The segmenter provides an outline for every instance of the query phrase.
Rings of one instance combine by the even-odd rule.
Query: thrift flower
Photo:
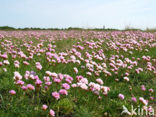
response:
[[[12,95],[15,95],[16,93],[16,91],[15,90],[11,90],[8,92]]]
[[[124,95],[123,94],[119,94],[118,97],[122,100],[124,100]]]
[[[42,104],[42,110],[45,110],[43,111],[47,110],[48,106],[44,104],[43,106]]]
[[[56,100],[60,99],[60,94],[59,93],[55,91],[55,92],[52,93],[52,95]]]
[[[54,117],[55,115],[55,114],[54,110],[50,109],[49,114],[50,116]]]

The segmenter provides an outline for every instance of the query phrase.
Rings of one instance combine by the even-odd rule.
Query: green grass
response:
[[[34,55],[33,59],[27,60],[30,64],[28,67],[21,63],[25,60],[18,56],[16,59],[13,59],[9,53],[9,59],[10,65],[1,66],[0,69],[0,117],[44,117],[49,116],[49,109],[55,110],[56,116],[63,117],[98,117],[111,116],[115,117],[120,115],[122,111],[122,105],[125,105],[129,110],[132,104],[136,107],[142,104],[138,101],[135,105],[130,101],[132,96],[135,96],[139,101],[139,97],[143,97],[149,100],[149,97],[152,96],[156,99],[156,93],[150,93],[146,90],[145,92],[141,91],[141,85],[145,85],[147,90],[152,87],[156,92],[156,76],[153,72],[147,71],[146,66],[147,66],[146,61],[140,60],[137,67],[135,67],[130,70],[126,68],[120,68],[117,75],[110,71],[110,66],[106,69],[111,72],[113,76],[106,76],[102,71],[99,76],[94,75],[90,76],[86,75],[87,68],[83,69],[82,70],[81,65],[85,66],[85,62],[81,60],[81,64],[75,63],[70,63],[66,64],[60,63],[54,63],[50,64],[46,59],[45,53],[47,50],[40,55],[42,56],[37,56],[38,51]],[[13,75],[14,71],[18,71],[24,78],[25,71],[35,71],[41,80],[43,81],[43,76],[45,76],[45,72],[48,71],[65,74],[68,74],[74,78],[73,82],[76,83],[76,76],[81,75],[87,78],[89,82],[95,82],[96,78],[101,78],[104,82],[104,86],[110,87],[110,91],[107,96],[101,95],[102,99],[98,99],[98,96],[89,91],[85,91],[79,88],[71,88],[68,92],[68,96],[61,96],[61,99],[56,101],[51,95],[52,91],[58,91],[61,86],[53,82],[52,86],[50,87],[48,91],[44,91],[44,83],[42,88],[38,92],[37,90],[33,91],[23,92],[18,86],[14,84]],[[111,43],[110,38],[110,40],[103,38],[105,40],[99,48],[93,50],[89,49],[87,45],[84,45],[84,41],[90,41],[90,38],[82,39],[82,41],[76,38],[69,38],[60,40],[56,38],[55,42],[56,48],[55,48],[57,55],[61,52],[69,52],[73,47],[73,45],[77,45],[77,41],[81,43],[79,45],[85,46],[85,50],[80,50],[82,57],[86,59],[85,52],[89,52],[90,54],[94,51],[96,54],[98,50],[103,49],[105,57],[107,58],[106,63],[108,67],[110,61],[108,59],[113,55],[122,55],[126,58],[132,59],[133,56],[135,59],[140,58],[144,55],[149,56],[153,59],[156,59],[156,47],[150,48],[147,46],[141,51],[131,50],[133,53],[124,52],[122,49],[118,52],[107,45],[106,42]],[[1,44],[5,40],[10,40],[15,45],[23,51],[27,56],[29,55],[28,48],[23,46],[23,44],[31,40],[35,43],[32,44],[31,50],[36,50],[32,47],[34,47],[41,42],[34,37],[32,38],[27,38],[23,39],[17,38],[5,38],[0,40]],[[38,71],[35,66],[35,62],[40,62],[43,67],[41,71]],[[130,81],[126,83],[123,79],[125,72],[129,72],[129,77]],[[140,67],[145,70],[139,74],[135,73],[135,68],[137,68]],[[20,68],[14,68],[14,62],[17,59],[20,63]],[[156,101],[149,101],[149,104],[156,110]],[[43,112],[42,108],[43,103],[48,105],[48,110]],[[40,49],[45,49],[49,43],[48,39],[43,43],[43,47]],[[9,92],[12,88],[16,91],[16,95],[10,96]],[[125,98],[124,100],[120,100],[118,97],[119,92],[120,93],[124,94]],[[8,51],[9,47],[0,47],[0,51],[2,52]],[[79,71],[77,75],[73,72],[73,67],[77,67]],[[34,84],[33,81],[24,79],[25,83],[30,83]],[[92,59],[97,63],[101,64],[103,61]],[[65,59],[69,59],[71,55],[75,55],[70,53]],[[3,72],[3,68],[7,68],[7,72]],[[96,43],[100,40],[96,38],[94,40]],[[4,61],[0,57],[0,62]],[[146,47],[149,51],[145,51]],[[116,81],[117,77],[120,81]],[[14,48],[15,52],[17,50]],[[120,59],[124,61],[121,57]],[[129,88],[132,87],[132,90]]]

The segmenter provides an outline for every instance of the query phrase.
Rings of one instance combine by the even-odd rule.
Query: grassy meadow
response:
[[[148,117],[154,111],[156,115],[156,33],[152,32],[132,31],[96,31],[88,30],[90,31],[77,30],[41,31],[32,31],[0,31],[0,117],[48,117],[52,116],[61,117],[102,117],[133,116],[138,115],[139,108],[142,108],[147,111]],[[123,110],[123,104],[130,112],[130,113],[121,114]],[[132,105],[137,108],[136,113],[131,113],[131,109]]]

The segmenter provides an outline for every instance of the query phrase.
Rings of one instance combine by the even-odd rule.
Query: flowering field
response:
[[[45,117],[49,116],[66,117],[81,117],[120,116],[123,110],[123,105],[130,110],[132,105],[137,108],[142,108],[148,111],[148,113],[156,111],[156,33],[151,33],[135,31],[112,31],[108,32],[96,31],[0,31],[0,117]],[[133,113],[126,113],[121,116],[132,115],[137,114],[138,110]]]

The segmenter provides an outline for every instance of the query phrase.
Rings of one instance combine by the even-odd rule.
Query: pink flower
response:
[[[42,65],[38,62],[36,62],[36,67],[39,71],[40,70],[42,69]]]
[[[23,91],[26,91],[28,88],[25,86],[23,86],[21,87]]]
[[[43,87],[46,89],[44,90],[48,90],[48,86]]]
[[[52,74],[50,71],[46,71],[46,74],[47,76],[51,76]]]
[[[58,74],[59,79],[62,80],[63,80],[64,77],[63,74]]]
[[[129,72],[128,74],[126,71],[125,76],[129,76]]]
[[[52,93],[52,95],[56,100],[60,99],[60,94],[59,93],[55,91],[55,92]]]
[[[90,72],[86,72],[87,75],[92,76],[92,73]]]
[[[16,93],[16,91],[15,90],[11,90],[8,92],[12,95],[15,95]]]
[[[139,99],[144,105],[148,105],[148,101],[146,100],[142,97],[139,98]]]
[[[26,61],[23,61],[24,66],[25,65],[29,65],[30,64]]]
[[[149,112],[153,112],[153,109],[150,105],[148,109]]]
[[[39,79],[38,75],[34,75],[34,80],[40,80]],[[41,81],[39,81],[39,82],[40,82]]]
[[[19,80],[15,83],[19,85],[24,85],[24,81]]]
[[[149,89],[149,92],[153,93],[155,91],[153,89]]]
[[[150,99],[151,100],[155,99],[151,96]]]
[[[97,98],[100,100],[103,98],[100,96]]]
[[[4,63],[0,62],[0,66],[4,65],[2,64]]]
[[[4,59],[7,59],[8,57],[6,53],[0,56]]]
[[[67,90],[70,89],[70,85],[68,83],[64,83],[63,85],[62,83],[62,87]]]
[[[129,82],[129,78],[128,77],[124,77],[123,79],[128,82]]]
[[[2,71],[7,72],[7,69],[5,68],[2,69],[4,70]]]
[[[56,78],[54,80],[55,83],[60,83],[62,81],[60,79]]]
[[[73,88],[77,87],[77,84],[73,84],[71,85]]]
[[[80,75],[78,76],[76,76],[76,78],[78,81],[82,79],[84,77]]]
[[[45,82],[46,85],[50,86],[52,83],[53,82]]]
[[[63,95],[68,95],[68,94],[67,90],[63,89],[60,89],[59,93]]]
[[[50,116],[54,117],[55,115],[55,114],[54,110],[50,109],[49,114]]]
[[[124,100],[124,95],[123,94],[119,94],[118,97],[122,100]]]
[[[6,65],[9,65],[11,63],[7,60],[5,60],[2,62]]]
[[[85,90],[88,90],[88,86],[86,84],[82,83],[77,83],[79,87]]]
[[[97,81],[96,82],[100,84],[101,86],[103,83],[103,81],[99,78],[95,80]]]
[[[42,104],[42,110],[47,110],[48,106],[44,104],[43,106]]]
[[[133,97],[131,98],[132,102],[135,102],[136,104],[137,100],[135,97]]]
[[[88,84],[88,79],[86,78],[82,78],[79,82],[81,83]]]
[[[38,79],[37,79],[35,83],[36,85],[40,87],[42,83],[42,81]]]
[[[77,75],[78,71],[78,70],[75,66],[74,68],[74,71]]]
[[[41,71],[42,67],[41,65],[37,65],[36,67],[39,71],[40,69]]]
[[[67,78],[64,80],[68,83],[72,83],[73,82],[69,79]]]
[[[141,90],[143,91],[147,90],[146,89],[144,85],[141,85]]]
[[[33,85],[29,84],[27,84],[27,88],[30,90],[35,90],[35,87]]]
[[[14,80],[17,80],[15,81],[20,80],[22,79],[22,77],[19,72],[14,72]]]
[[[45,79],[43,80],[47,82],[50,81],[50,77],[46,76],[42,77]]]
[[[51,73],[51,75],[53,78],[57,78],[58,74],[54,73]]]

